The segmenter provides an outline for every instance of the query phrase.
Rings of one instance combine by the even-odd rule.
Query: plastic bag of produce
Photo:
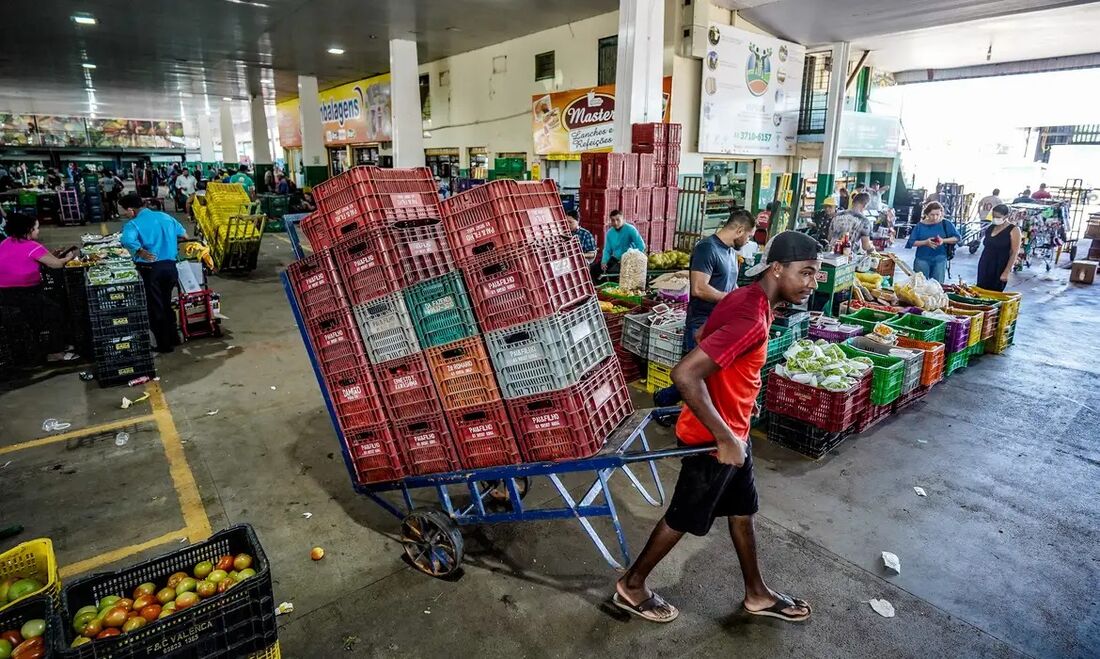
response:
[[[634,290],[645,290],[647,273],[648,257],[640,251],[632,248],[626,251],[621,259],[619,285],[623,288]]]

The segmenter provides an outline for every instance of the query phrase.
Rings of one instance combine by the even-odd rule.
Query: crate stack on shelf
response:
[[[131,261],[118,259],[91,266],[86,273],[86,289],[95,377],[101,387],[116,386],[142,376],[155,376],[150,337],[150,327],[143,284]]]
[[[611,431],[633,411],[618,360],[614,358],[610,337],[578,242],[568,235],[568,226],[557,188],[552,181],[520,182],[501,180],[482,185],[442,202],[450,243],[464,276],[492,367],[524,461],[542,461],[586,457],[598,451]]]
[[[644,188],[643,177],[651,181],[649,221],[647,234],[643,235],[650,252],[668,251],[675,248],[675,234],[678,217],[678,202],[679,198],[678,175],[681,147],[682,126],[678,124],[646,123],[632,125],[632,153],[639,154],[639,188]],[[651,161],[653,169],[651,174],[645,171]]]

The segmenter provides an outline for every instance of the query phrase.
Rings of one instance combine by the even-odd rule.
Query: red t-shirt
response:
[[[702,329],[698,347],[720,366],[720,370],[707,378],[706,385],[715,409],[737,437],[747,442],[753,408],[761,386],[760,371],[766,361],[772,314],[771,305],[762,288],[757,283],[736,290],[726,296],[715,308]],[[686,404],[676,426],[677,437],[685,444],[695,445],[715,443],[715,439]]]

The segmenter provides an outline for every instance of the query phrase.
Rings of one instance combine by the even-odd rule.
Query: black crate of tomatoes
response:
[[[94,658],[129,659],[171,657],[205,658],[245,656],[265,650],[277,641],[271,572],[265,555],[251,526],[239,525],[216,533],[208,540],[116,572],[98,574],[68,583],[63,589],[59,614],[62,624],[54,656],[85,659]]]
[[[50,656],[51,647],[55,642],[57,622],[51,615],[51,605],[48,597],[42,596],[24,600],[0,611],[0,657],[18,659],[39,659]]]

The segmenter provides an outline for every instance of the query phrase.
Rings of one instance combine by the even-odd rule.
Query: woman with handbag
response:
[[[945,220],[943,206],[938,202],[930,202],[924,206],[921,221],[914,226],[906,243],[906,248],[917,247],[912,268],[929,279],[934,279],[942,284],[945,280],[948,261],[953,257],[956,244],[961,240],[961,235],[952,222]]]

